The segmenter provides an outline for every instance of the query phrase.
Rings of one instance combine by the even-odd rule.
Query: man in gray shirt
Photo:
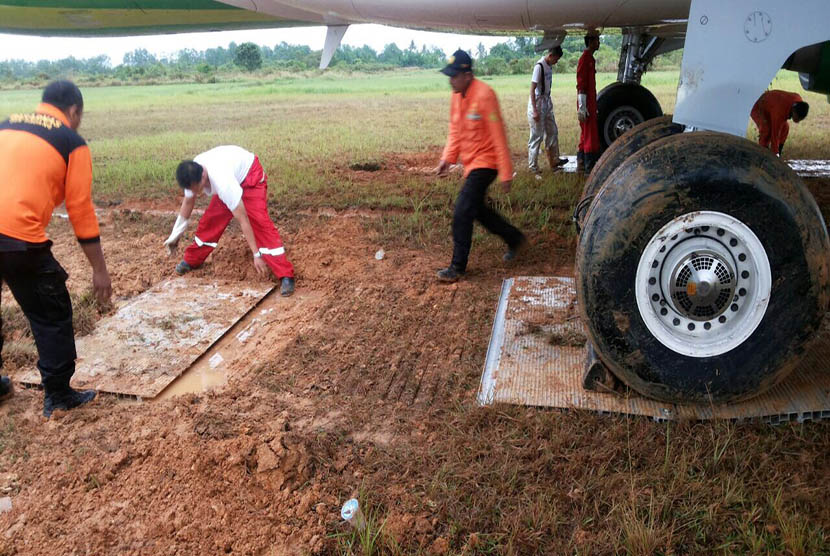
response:
[[[563,55],[561,46],[556,46],[549,49],[543,57],[535,64],[533,72],[528,105],[528,120],[530,128],[530,138],[528,144],[528,168],[538,176],[540,172],[538,161],[539,150],[543,141],[551,168],[555,170],[567,163],[567,158],[559,158],[558,128],[555,120],[551,95],[551,88],[553,67]]]

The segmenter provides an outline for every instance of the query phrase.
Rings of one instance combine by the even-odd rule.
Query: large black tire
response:
[[[577,251],[577,285],[579,305],[586,328],[599,357],[619,379],[643,395],[672,403],[725,403],[749,398],[775,385],[797,365],[805,344],[819,328],[830,298],[830,242],[818,207],[802,182],[787,165],[747,140],[708,131],[670,136],[654,142],[627,159],[605,182],[589,212]],[[757,250],[768,259],[768,306],[754,311],[761,321],[745,330],[749,336],[723,353],[699,357],[704,351],[682,354],[680,349],[698,349],[694,340],[677,349],[668,348],[664,337],[684,339],[686,321],[678,306],[657,295],[652,299],[670,310],[667,317],[657,317],[638,307],[638,292],[659,285],[670,270],[663,268],[676,252],[702,235],[711,244],[726,247],[729,234],[723,237],[721,228],[689,228],[669,238],[662,232],[697,215],[716,213],[738,221],[756,236]],[[735,257],[735,289],[751,286],[753,277],[743,272]],[[667,319],[662,339],[653,334],[643,317]],[[737,295],[724,306],[723,319],[730,318],[744,300]],[[705,334],[699,321],[699,332],[722,342],[714,319]],[[670,248],[651,258],[642,254],[661,242]],[[741,323],[738,311],[729,323]]]
[[[601,146],[603,151],[627,131],[643,122],[664,115],[659,103],[650,91],[641,85],[617,82],[603,88],[597,95],[598,123]]]
[[[665,115],[648,120],[639,124],[620,137],[603,153],[586,181],[580,201],[574,214],[574,220],[580,230],[583,226],[585,217],[594,198],[608,177],[628,158],[646,146],[661,138],[680,133],[684,130],[684,125],[672,123],[672,115]]]

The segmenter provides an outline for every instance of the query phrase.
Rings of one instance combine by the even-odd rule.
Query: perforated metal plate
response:
[[[573,279],[568,277],[519,277],[504,280],[478,396],[479,404],[508,403],[521,405],[587,409],[594,411],[648,416],[658,420],[681,419],[759,419],[771,422],[800,421],[830,417],[830,321],[826,320],[822,329],[797,370],[783,382],[771,390],[750,400],[736,404],[707,406],[667,404],[647,399],[631,391],[624,394],[585,391],[581,385],[583,371],[585,334],[578,315]]]

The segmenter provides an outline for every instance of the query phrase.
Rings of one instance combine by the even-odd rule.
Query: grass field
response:
[[[334,167],[363,159],[382,158],[389,153],[421,152],[441,148],[446,136],[449,90],[446,78],[436,72],[414,71],[380,75],[352,76],[325,74],[304,79],[290,78],[274,82],[108,87],[85,90],[86,113],[81,133],[91,142],[96,170],[96,198],[104,200],[133,196],[164,196],[174,186],[171,177],[178,160],[221,143],[239,143],[259,154],[271,176],[272,195],[292,207],[314,202],[313,196],[338,205],[373,203],[394,206],[406,202],[390,190],[374,198],[328,178]],[[526,107],[527,79],[519,75],[486,79],[496,89],[508,125],[510,145],[516,154],[522,153],[527,139]],[[792,158],[826,158],[823,131],[830,122],[830,110],[823,96],[804,93],[813,108],[807,123],[794,126],[786,155]],[[556,74],[553,91],[563,153],[575,152],[579,128],[575,117],[575,76]],[[677,76],[672,72],[646,73],[643,83],[654,92],[667,114],[673,110]],[[30,110],[37,103],[39,90],[0,92],[0,118],[14,111]],[[784,71],[772,86],[800,91],[796,76]],[[615,75],[599,74],[598,88],[613,81]]]
[[[324,205],[334,207],[401,208],[427,214],[430,208],[442,207],[455,191],[455,181],[436,182],[402,172],[395,181],[357,188],[348,172],[339,172],[353,162],[372,161],[383,162],[392,153],[434,153],[425,163],[436,164],[445,139],[450,91],[445,76],[433,71],[405,71],[382,75],[346,76],[330,73],[304,78],[287,78],[272,82],[238,82],[211,84],[105,87],[85,90],[86,113],[81,132],[91,144],[95,169],[95,198],[103,203],[133,198],[164,198],[178,193],[172,176],[177,162],[218,144],[239,144],[259,154],[268,173],[271,197],[285,210]],[[570,225],[564,227],[550,207],[567,208],[575,202],[581,186],[572,176],[555,176],[550,187],[538,188],[526,175],[523,155],[527,139],[526,102],[528,82],[522,75],[486,78],[499,95],[519,176],[512,194],[499,206],[524,226],[570,234]],[[830,124],[830,108],[823,96],[803,93],[813,108],[806,123],[793,126],[786,154],[791,158],[828,158],[824,132]],[[553,94],[563,154],[575,153],[579,127],[575,115],[575,76],[555,75]],[[667,114],[673,110],[677,77],[675,72],[647,73],[643,82],[656,96]],[[31,109],[37,103],[39,90],[0,92],[0,116]],[[796,75],[783,71],[772,86],[800,91]],[[598,88],[614,81],[614,74],[599,74]]]
[[[47,520],[53,505],[71,513],[82,510],[103,528],[89,533],[90,538],[138,538],[131,524],[152,525],[155,517],[140,504],[164,506],[190,490],[193,476],[211,483],[201,494],[228,507],[242,499],[244,508],[222,529],[260,518],[243,497],[257,466],[249,452],[227,455],[253,431],[268,429],[279,411],[296,412],[286,398],[318,405],[326,416],[332,407],[346,408],[334,425],[293,430],[307,444],[323,492],[346,496],[356,482],[370,525],[364,535],[352,535],[329,519],[318,551],[327,554],[830,554],[830,511],[826,502],[830,426],[826,422],[776,426],[727,423],[657,423],[642,419],[513,407],[479,408],[472,403],[503,269],[490,266],[456,290],[435,289],[425,265],[450,252],[450,207],[458,188],[457,178],[437,179],[425,170],[437,164],[446,134],[450,90],[446,78],[436,72],[405,71],[377,76],[321,75],[275,81],[86,89],[82,134],[90,143],[95,169],[94,197],[101,207],[146,201],[153,206],[174,207],[180,194],[173,177],[177,162],[219,144],[238,144],[258,153],[268,173],[272,207],[306,262],[306,282],[331,293],[315,318],[274,361],[256,362],[252,383],[231,384],[231,392],[168,405],[124,406],[111,402],[86,422],[71,416],[47,427],[26,415],[33,395],[18,402],[5,425],[0,420],[0,462],[20,477],[20,492],[35,492],[40,481],[59,483],[72,501],[28,500],[30,521],[14,538],[43,533],[54,553],[91,552],[85,544],[61,545]],[[493,192],[495,203],[540,246],[523,272],[540,272],[555,267],[548,259],[560,256],[562,269],[572,264],[575,235],[569,218],[584,181],[579,175],[547,174],[541,184],[525,171],[527,77],[488,78],[499,95],[519,176],[510,195]],[[829,159],[830,108],[823,96],[806,94],[812,114],[791,132],[787,157]],[[397,387],[388,376],[390,361],[398,368],[441,378],[429,404],[410,406],[377,391],[379,382]],[[574,75],[557,75],[553,92],[563,154],[573,154],[577,141]],[[136,237],[160,242],[173,218],[115,216],[106,231],[122,230],[122,253]],[[131,488],[139,507],[121,530],[110,522],[131,509],[110,509],[93,496],[117,488]],[[669,114],[674,104],[676,73],[650,73],[643,79]],[[348,413],[354,409],[378,421],[400,441],[373,443],[351,437],[365,423]],[[34,108],[40,91],[0,91],[0,117]],[[116,436],[129,438],[135,452],[100,471],[94,457]],[[373,274],[366,262],[340,270],[342,260],[353,258],[355,253],[398,250],[383,273]],[[353,225],[314,215],[326,209],[369,211],[375,216]],[[194,459],[175,457],[188,426],[213,416],[208,428],[198,423]],[[201,545],[216,531],[200,531],[201,539],[174,538],[186,553],[213,553],[226,545]],[[141,245],[143,260],[121,272],[119,286],[158,261]],[[269,540],[258,531],[237,533],[255,553],[268,553]],[[5,333],[26,328],[20,314],[4,307]],[[477,254],[498,246],[498,241],[478,230],[473,242]],[[799,91],[796,77],[783,73],[772,86]],[[327,249],[328,236],[314,235],[327,228],[350,249]],[[383,168],[376,173],[351,171],[350,164],[376,162]],[[35,550],[19,540],[1,555]],[[219,484],[236,464],[240,474],[223,490]],[[208,504],[194,493],[186,502],[202,509]],[[80,446],[66,449],[62,426]],[[72,452],[60,469],[52,460],[67,450]],[[610,83],[614,75],[600,74],[598,86]],[[32,363],[31,349],[14,357]],[[87,298],[73,293],[77,309]],[[151,546],[133,553],[162,553]],[[366,236],[342,239],[343,231]]]

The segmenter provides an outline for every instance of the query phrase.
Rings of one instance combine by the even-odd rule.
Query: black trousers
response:
[[[65,283],[68,275],[52,255],[50,248],[46,246],[18,251],[0,251],[0,285],[5,281],[30,324],[39,355],[37,366],[40,372],[44,388],[48,391],[65,389],[74,373],[76,356],[71,302]],[[2,334],[0,334],[0,351],[2,351]]]
[[[496,211],[491,207],[487,195],[487,190],[497,175],[497,171],[492,169],[477,169],[470,172],[456,200],[452,229],[454,245],[453,254],[451,265],[458,271],[465,271],[471,246],[474,220],[479,221],[489,232],[499,236],[506,242],[509,247],[517,247],[522,241],[524,236],[520,231],[509,223]]]

